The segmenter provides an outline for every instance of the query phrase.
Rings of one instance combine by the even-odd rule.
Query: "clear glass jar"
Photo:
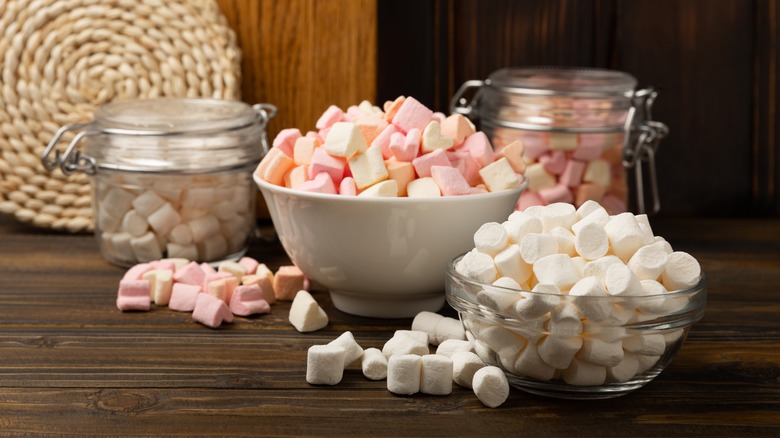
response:
[[[508,68],[493,72],[486,81],[466,81],[453,98],[450,110],[479,120],[482,130],[488,135],[497,151],[518,140],[522,142],[529,186],[518,202],[518,209],[558,202],[566,202],[578,206],[590,199],[598,201],[612,213],[627,211],[629,198],[626,169],[635,169],[636,203],[640,213],[645,213],[643,163],[649,168],[654,213],[660,208],[655,178],[654,155],[659,141],[668,131],[665,125],[651,120],[650,110],[657,93],[652,90],[635,90],[637,80],[629,74],[617,71],[596,69]],[[478,89],[470,101],[463,96],[471,89]]]
[[[98,108],[91,123],[63,126],[47,147],[41,160],[49,171],[58,166],[67,174],[79,171],[92,175],[95,232],[102,253],[109,262],[124,266],[164,258],[181,258],[201,262],[213,262],[237,258],[244,254],[255,225],[255,188],[251,174],[268,149],[265,126],[276,110],[272,105],[260,104],[252,106],[236,101],[209,99],[164,98],[114,102]],[[51,156],[60,138],[68,131],[77,132],[64,153]],[[77,148],[83,139],[83,152]]]

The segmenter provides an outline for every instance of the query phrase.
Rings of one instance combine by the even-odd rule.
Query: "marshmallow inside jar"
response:
[[[457,311],[476,353],[487,364],[501,367],[512,385],[524,391],[557,398],[594,399],[622,396],[640,388],[658,376],[669,364],[682,345],[690,329],[703,315],[706,302],[706,278],[695,258],[682,251],[675,251],[661,236],[654,236],[643,216],[626,213],[609,216],[601,205],[591,200],[578,210],[569,204],[556,204],[523,212],[515,212],[501,225],[514,231],[503,249],[485,245],[484,236],[475,235],[475,248],[451,261],[447,269],[447,301]],[[538,248],[520,244],[539,240],[538,235],[562,235],[561,226],[589,245],[576,245],[573,253],[567,244],[559,244],[558,250],[540,254]],[[603,255],[588,249],[607,239],[608,249]],[[566,223],[545,231],[544,226],[527,226],[535,221],[548,223]],[[521,256],[535,255],[526,262]]]
[[[255,227],[255,189],[251,174],[266,151],[265,126],[276,110],[272,105],[260,104],[253,107],[237,101],[191,98],[161,98],[115,102],[104,105],[95,112],[93,121],[81,127],[66,127],[60,131],[81,129],[58,163],[43,160],[49,168],[56,164],[66,173],[81,171],[91,175],[96,236],[102,254],[111,263],[124,266],[165,258],[181,258],[201,262],[216,263],[225,260],[236,260],[246,252],[250,237]],[[59,138],[55,138],[49,147],[55,146]],[[83,150],[76,149],[81,141]]]
[[[444,305],[444,271],[450,259],[471,247],[473,233],[483,223],[497,220],[510,214],[526,184],[523,177],[505,160],[493,155],[486,138],[470,138],[478,133],[462,115],[452,119],[434,113],[412,97],[402,97],[379,108],[365,102],[343,110],[333,105],[317,120],[316,131],[284,130],[274,139],[274,146],[254,173],[254,179],[264,197],[280,241],[290,258],[309,277],[329,290],[335,306],[340,310],[357,315],[383,318],[412,317],[422,311],[436,311]]]

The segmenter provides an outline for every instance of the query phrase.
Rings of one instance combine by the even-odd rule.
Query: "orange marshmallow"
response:
[[[398,196],[407,196],[407,186],[411,181],[415,179],[415,173],[413,165],[410,162],[400,161],[393,159],[385,161],[389,179],[395,180],[398,186]]]
[[[401,106],[402,106],[406,98],[405,96],[400,96],[391,102],[389,101],[385,103],[384,107],[385,115],[384,117],[386,121],[391,122]]]
[[[265,156],[256,170],[255,174],[262,179],[267,181],[272,184],[278,185],[282,185],[284,181],[284,175],[292,169],[295,164],[293,160],[278,148],[272,148]]]
[[[284,177],[284,184],[286,187],[296,189],[303,183],[309,180],[308,171],[308,165],[299,165],[290,170]]]
[[[305,137],[301,137],[296,140],[293,150],[293,158],[296,165],[310,164],[313,151],[323,143],[318,138],[307,136]]]
[[[462,114],[454,114],[445,118],[441,125],[441,133],[453,139],[453,145],[456,147],[463,143],[465,138],[475,133],[474,128]]]
[[[502,156],[506,158],[517,173],[524,173],[526,168],[526,164],[523,157],[524,151],[524,146],[523,142],[519,140],[515,140],[505,146],[498,152],[498,156]]]
[[[358,128],[362,134],[367,145],[370,145],[383,131],[388,126],[388,122],[381,118],[374,116],[364,116],[359,118],[355,121]]]
[[[305,277],[302,271],[297,266],[291,265],[286,266],[280,266],[274,277],[274,292],[277,300],[282,301],[292,301],[297,293],[299,291],[304,289],[304,281]]]

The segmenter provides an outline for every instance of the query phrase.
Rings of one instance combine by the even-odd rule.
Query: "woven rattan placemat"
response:
[[[41,154],[60,126],[90,120],[95,109],[112,100],[160,97],[205,97],[235,99],[240,97],[240,53],[234,33],[229,27],[217,4],[210,0],[0,0],[0,212],[38,227],[77,233],[93,230],[89,177],[83,174],[65,175],[58,169],[49,174],[40,163]]]

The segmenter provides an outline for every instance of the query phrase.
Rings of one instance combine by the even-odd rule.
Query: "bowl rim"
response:
[[[461,201],[465,199],[476,200],[484,200],[506,196],[509,192],[514,193],[518,196],[528,188],[528,179],[526,178],[514,188],[491,192],[454,196],[426,197],[415,198],[403,197],[371,197],[349,196],[335,194],[326,194],[292,189],[274,184],[262,179],[255,173],[253,173],[253,178],[258,187],[267,189],[276,193],[310,199],[329,200],[340,202],[352,202],[361,203],[365,202],[378,203],[404,203],[408,204],[423,203],[449,203]]]
[[[578,299],[599,300],[606,300],[613,301],[617,300],[646,301],[655,300],[661,297],[665,298],[669,298],[693,295],[700,293],[706,293],[708,279],[704,271],[701,271],[700,278],[696,285],[683,289],[672,291],[668,291],[664,293],[638,296],[633,295],[625,296],[616,296],[612,295],[602,296],[572,296],[567,293],[562,293],[558,294],[517,289],[499,285],[488,284],[475,280],[460,273],[455,269],[456,263],[468,253],[464,253],[457,256],[446,265],[445,272],[447,285],[454,278],[461,282],[470,283],[483,289],[487,287],[496,292],[516,294],[519,293],[542,296],[571,297]],[[446,288],[446,294],[451,295],[450,288]]]

